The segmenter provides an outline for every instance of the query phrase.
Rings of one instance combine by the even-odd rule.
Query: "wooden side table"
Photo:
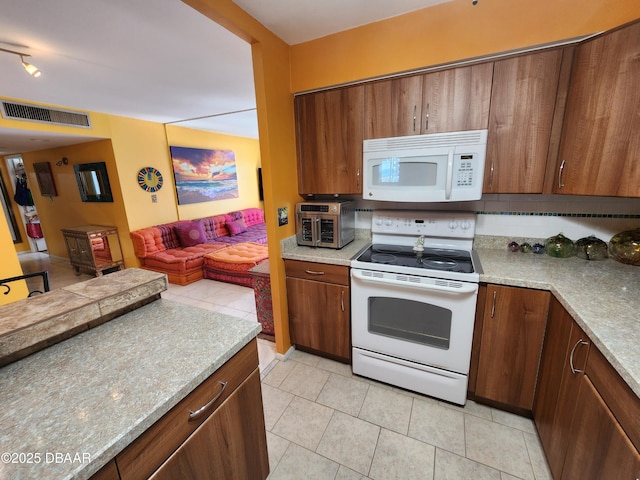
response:
[[[117,228],[110,226],[88,225],[62,229],[70,261],[76,274],[79,275],[81,269],[90,271],[97,276],[125,268]]]

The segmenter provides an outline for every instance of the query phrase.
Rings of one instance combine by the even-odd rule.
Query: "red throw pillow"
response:
[[[239,219],[231,222],[227,222],[226,225],[229,231],[231,236],[237,235],[246,231],[247,231],[247,227],[243,219]]]
[[[174,230],[182,247],[188,247],[206,243],[207,240],[201,220],[192,221],[181,223],[174,226]]]

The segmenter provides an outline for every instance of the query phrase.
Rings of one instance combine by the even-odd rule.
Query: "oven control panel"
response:
[[[372,218],[372,233],[398,235],[457,238],[466,239],[473,239],[475,232],[476,214],[471,212],[436,212],[414,211],[396,211],[387,210],[383,211],[374,211]]]

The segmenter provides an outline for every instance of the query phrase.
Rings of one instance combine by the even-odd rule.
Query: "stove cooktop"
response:
[[[474,270],[470,252],[461,250],[438,248],[426,248],[420,252],[414,251],[412,246],[404,246],[381,244],[373,244],[357,258],[358,262],[379,264],[384,265],[391,265],[413,269],[434,270],[461,273],[474,273]]]

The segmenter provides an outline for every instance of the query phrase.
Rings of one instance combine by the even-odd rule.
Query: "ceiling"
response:
[[[32,78],[22,69],[18,56],[0,52],[0,96],[90,112],[98,112],[162,123],[177,123],[186,127],[254,138],[258,135],[250,45],[178,0],[58,0],[46,3],[41,0],[0,0],[0,47],[32,56],[25,60],[42,70],[42,77]],[[451,0],[311,0],[233,0],[288,44],[295,44],[368,23]],[[92,138],[0,128],[0,154],[17,153],[78,143]]]

